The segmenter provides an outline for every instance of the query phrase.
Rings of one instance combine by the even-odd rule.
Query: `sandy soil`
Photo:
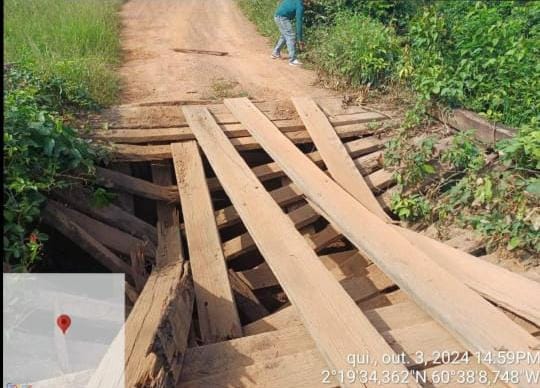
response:
[[[124,60],[120,71],[123,85],[121,99],[122,103],[218,98],[228,94],[245,94],[256,99],[284,99],[296,95],[318,96],[332,94],[328,90],[313,86],[316,79],[314,72],[289,65],[286,60],[274,60],[270,58],[271,42],[258,34],[253,24],[247,20],[233,0],[130,0],[123,7],[121,14],[123,26],[122,37]],[[177,53],[174,48],[226,51],[228,56]]]

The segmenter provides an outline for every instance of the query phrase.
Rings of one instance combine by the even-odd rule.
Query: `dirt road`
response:
[[[329,95],[329,91],[313,85],[316,80],[314,72],[289,65],[286,60],[274,60],[270,58],[271,43],[257,32],[254,25],[246,18],[233,0],[130,0],[122,7],[122,44],[124,52],[124,60],[120,71],[123,85],[121,98],[123,103],[218,98],[236,95],[246,95],[259,99],[285,99],[291,96],[308,94],[312,96]],[[229,55],[219,56],[174,52],[174,48],[226,51]]]

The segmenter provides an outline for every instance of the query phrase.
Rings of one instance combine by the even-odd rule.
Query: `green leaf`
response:
[[[527,185],[525,190],[529,193],[535,195],[536,197],[540,197],[540,179],[535,179]]]
[[[508,250],[512,250],[520,246],[521,244],[521,240],[519,237],[515,236],[516,237],[512,237],[508,243],[507,248]]]

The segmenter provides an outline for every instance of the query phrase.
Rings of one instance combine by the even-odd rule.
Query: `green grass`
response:
[[[119,83],[115,68],[119,62],[120,55],[118,9],[123,0],[6,0],[4,6],[4,53],[6,62],[21,63],[46,76],[59,76],[87,90],[95,101],[102,105],[114,103],[118,92]]]

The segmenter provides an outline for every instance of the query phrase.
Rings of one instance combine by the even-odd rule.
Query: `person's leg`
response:
[[[296,41],[296,36],[291,21],[286,18],[282,17],[275,17],[276,24],[277,24],[280,31],[281,35],[279,42],[283,45],[281,38],[283,38],[286,44],[289,55],[289,62],[295,61],[296,57],[296,51],[295,47]]]
[[[285,43],[285,38],[281,35],[278,40],[273,50],[272,55],[276,57],[280,56],[280,52],[282,48]]]
[[[291,21],[285,18],[282,21],[283,27],[283,31],[281,32],[285,39],[286,44],[289,55],[289,62],[293,62],[296,58],[296,35]]]
[[[275,57],[280,56],[280,52],[282,48],[285,43],[285,39],[282,33],[282,31],[281,22],[279,17],[274,17],[275,22],[280,32],[280,36],[275,45],[272,54]]]

